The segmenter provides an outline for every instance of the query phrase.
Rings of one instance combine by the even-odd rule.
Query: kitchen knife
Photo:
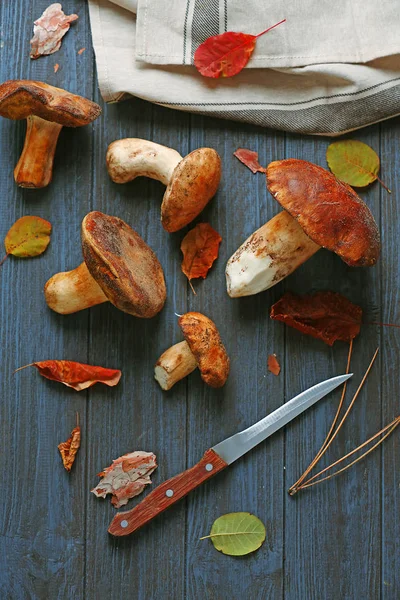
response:
[[[319,400],[349,379],[353,374],[346,374],[329,379],[316,385],[301,393],[250,427],[230,437],[207,450],[200,461],[194,466],[161,484],[151,492],[133,509],[115,515],[108,530],[113,536],[124,536],[134,532],[210,478],[225,468],[289,422]]]

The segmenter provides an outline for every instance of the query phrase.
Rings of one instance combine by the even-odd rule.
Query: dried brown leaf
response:
[[[72,430],[70,438],[64,442],[59,444],[58,448],[62,458],[63,464],[66,470],[70,472],[75,460],[76,455],[80,446],[81,436],[81,431],[79,425]]]
[[[40,18],[34,22],[34,35],[30,42],[31,46],[30,58],[36,59],[43,55],[48,55],[54,53],[60,49],[63,36],[68,32],[71,23],[78,19],[78,14],[65,15],[63,11],[60,3],[53,3],[43,13]]]

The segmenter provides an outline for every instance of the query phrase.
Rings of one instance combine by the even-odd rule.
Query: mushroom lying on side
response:
[[[127,183],[140,176],[144,176],[161,181],[167,186],[161,207],[161,219],[162,225],[167,232],[174,232],[180,230],[192,221],[204,208],[217,191],[221,175],[221,163],[219,155],[213,148],[198,148],[183,158],[176,150],[145,140],[134,138],[126,138],[115,141],[109,145],[106,157],[107,169],[112,180],[117,183]]]
[[[229,374],[229,359],[216,326],[214,322],[203,314],[196,312],[189,312],[179,317],[178,321],[186,341],[178,343],[171,347],[162,354],[155,365],[155,378],[163,390],[169,390],[176,383],[188,375],[198,367],[204,382],[210,386],[216,388],[222,387],[225,383]]]
[[[338,180],[333,174],[318,166],[303,160],[288,159],[270,163],[266,173],[268,189],[285,210],[277,215],[249,237],[228,261],[226,269],[227,290],[230,297],[240,297],[255,294],[271,287],[289,275],[322,247],[334,251],[350,266],[373,266],[379,257],[380,247],[380,238],[377,225],[368,207],[350,186]]]
[[[99,116],[101,112],[100,106],[89,100],[39,81],[19,80],[9,80],[0,85],[0,116],[14,120],[27,119],[27,127],[24,147],[19,160],[14,170],[14,179],[19,186],[26,188],[43,188],[51,182],[55,150],[59,134],[63,126],[72,127],[77,127],[89,124]]]
[[[166,288],[162,267],[153,251],[133,229],[120,219],[95,211],[86,215],[82,223],[82,249],[85,262],[72,271],[55,274],[46,284],[44,290],[47,305],[54,311],[61,314],[70,314],[104,302],[109,301],[120,310],[137,317],[150,318],[154,316],[163,308],[166,298]]]

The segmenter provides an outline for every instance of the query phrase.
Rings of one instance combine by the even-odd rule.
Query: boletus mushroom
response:
[[[279,213],[249,237],[232,256],[228,261],[226,269],[227,290],[230,297],[240,297],[255,294],[271,287],[289,275],[322,247],[332,251],[339,255],[345,263],[353,267],[373,266],[379,257],[380,247],[380,238],[377,225],[368,207],[350,186],[340,181],[332,174],[321,167],[306,161],[297,159],[288,159],[270,163],[266,170],[267,188],[285,210]]]
[[[162,267],[153,251],[134,230],[121,219],[95,211],[86,215],[82,223],[82,246],[84,262],[74,270],[56,274],[46,283],[44,291],[47,304],[54,311],[61,314],[70,314],[90,307],[108,301],[122,311],[141,318],[152,318],[163,308],[166,298],[166,288]]]
[[[107,168],[110,176],[113,181],[121,184],[129,182],[140,176],[144,176],[158,180],[167,186],[161,206],[161,224],[167,232],[174,232],[180,230],[197,217],[217,191],[221,175],[221,162],[218,154],[213,148],[200,148],[183,157],[174,149],[146,140],[134,138],[127,138],[113,141],[108,148],[106,158]]]
[[[28,188],[42,188],[48,185],[52,178],[54,156],[59,134],[63,126],[70,127],[77,127],[89,124],[97,118],[101,112],[100,106],[87,99],[39,81],[19,80],[9,80],[0,85],[0,116],[14,120],[27,119],[27,126],[25,140],[22,153],[14,171],[15,182],[21,187]]]
[[[198,367],[203,381],[208,385],[214,388],[219,388],[224,385],[229,374],[229,358],[222,342],[217,328],[214,322],[203,314],[196,312],[189,312],[179,317],[178,321],[183,333],[185,340],[174,345],[165,351],[158,360],[155,366],[155,378],[163,390],[169,390],[176,383],[188,375]]]

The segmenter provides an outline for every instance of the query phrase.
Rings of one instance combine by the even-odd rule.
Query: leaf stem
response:
[[[391,191],[383,182],[378,176],[377,174],[376,177],[377,181],[381,184],[384,189],[386,189],[386,190],[389,194],[393,193]]]
[[[323,481],[330,479],[346,470],[364,458],[384,441],[394,430],[400,423],[400,416],[399,416],[362,444],[318,473],[306,481],[306,483],[301,486],[301,489],[307,488],[322,482]],[[387,432],[378,442],[356,459],[341,469],[330,475],[316,481],[311,481],[332,468],[367,445],[379,436],[386,432]]]
[[[34,364],[36,363],[32,363],[25,365],[16,369],[13,374],[14,374],[19,371],[28,367],[36,365]]]
[[[9,255],[9,254],[8,252],[0,262],[0,266],[2,266],[2,265],[5,261]]]
[[[253,534],[256,535],[260,535],[260,531],[238,531],[236,532],[231,532],[211,534],[203,537],[199,538],[199,540],[202,540],[214,537],[226,536],[239,535],[249,535]]]
[[[266,29],[254,37],[258,38],[271,30],[281,24],[287,21],[286,20],[286,19],[281,20],[281,21]]]
[[[364,325],[372,325],[385,326],[389,327],[400,328],[400,325],[398,324],[387,323],[377,322],[365,322]]]
[[[343,386],[342,392],[338,407],[334,418],[328,433],[324,441],[316,455],[299,479],[290,487],[288,491],[290,495],[294,495],[301,484],[310,472],[319,461],[323,454],[326,446],[331,436],[338,419],[345,398],[347,387],[347,380]],[[350,370],[350,366],[353,347],[353,339],[351,339],[348,354],[346,370],[346,374],[348,374]]]

